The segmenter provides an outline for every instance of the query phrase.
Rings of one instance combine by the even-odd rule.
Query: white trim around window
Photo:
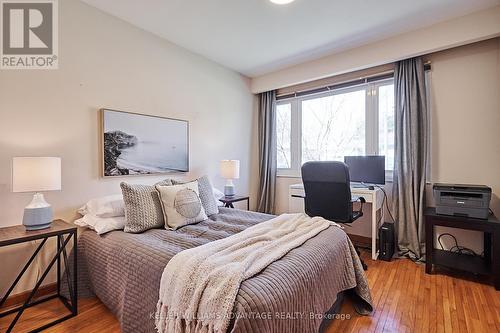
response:
[[[278,177],[301,177],[300,170],[302,162],[302,102],[312,99],[357,91],[364,90],[366,95],[365,102],[365,155],[375,155],[379,154],[379,98],[378,93],[381,86],[393,85],[393,78],[363,84],[305,96],[288,98],[289,99],[278,100],[277,105],[290,104],[291,113],[290,118],[291,123],[290,126],[290,168],[278,168]],[[392,181],[392,170],[386,170],[386,181]]]

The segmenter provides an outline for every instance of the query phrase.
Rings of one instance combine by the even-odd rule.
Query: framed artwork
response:
[[[189,121],[176,119],[105,109],[101,109],[103,166],[103,176],[108,177],[130,175],[161,174],[175,172],[189,172]]]

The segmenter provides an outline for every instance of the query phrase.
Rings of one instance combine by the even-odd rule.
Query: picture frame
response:
[[[102,164],[101,171],[103,177],[113,177],[178,173],[184,173],[189,171],[189,121],[180,119],[103,108],[100,109],[101,137],[100,143]]]

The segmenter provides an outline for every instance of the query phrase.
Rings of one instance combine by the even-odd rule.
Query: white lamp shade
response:
[[[238,179],[239,177],[240,165],[240,161],[238,160],[224,160],[220,161],[220,172],[222,177],[226,179]]]
[[[61,190],[61,158],[57,157],[14,157],[12,165],[12,182],[13,192],[36,192],[56,190]]]

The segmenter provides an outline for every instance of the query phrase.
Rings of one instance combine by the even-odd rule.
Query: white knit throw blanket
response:
[[[302,245],[306,241],[332,225],[338,225],[319,217],[311,218],[304,214],[284,214],[277,217],[248,228],[238,234],[194,248],[182,251],[173,257],[166,266],[162,275],[156,317],[156,325],[158,332],[179,333],[201,332],[206,333],[224,333],[228,329],[235,300],[241,283],[264,269],[273,262],[281,258],[291,250]]]

